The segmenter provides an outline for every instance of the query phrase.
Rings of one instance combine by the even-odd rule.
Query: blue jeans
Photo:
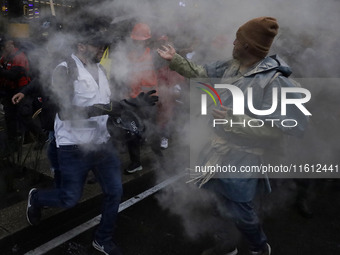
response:
[[[249,242],[251,250],[256,251],[260,251],[265,247],[267,242],[267,238],[263,230],[258,217],[256,213],[252,202],[238,202],[232,201],[226,198],[225,197],[224,202],[226,207],[230,213],[233,220],[236,226],[246,239]]]
[[[47,150],[47,155],[50,162],[51,168],[51,169],[54,173],[54,184],[56,188],[60,188],[61,182],[60,171],[59,169],[58,154],[55,137],[54,135],[54,131],[50,131],[48,140],[49,142]]]
[[[102,210],[102,215],[100,223],[95,234],[96,240],[102,243],[112,239],[120,201],[122,194],[122,189],[120,163],[117,157],[114,149],[112,145],[109,143],[104,145],[100,145],[96,150],[86,151],[75,145],[65,146],[58,147],[58,157],[61,182],[60,188],[56,188],[51,190],[39,190],[32,199],[33,205],[40,207],[48,206],[49,207],[56,207],[69,208],[75,206],[81,197],[86,178],[89,170],[93,171],[101,187],[104,196]]]
[[[223,206],[227,209],[228,215],[222,215],[225,216],[231,217],[237,228],[239,230],[249,243],[251,250],[256,251],[260,251],[265,247],[267,242],[267,238],[262,228],[262,226],[256,212],[252,201],[244,202],[240,202],[234,201],[225,196],[222,190],[225,183],[223,183],[218,179],[212,179],[207,183],[203,187],[214,192],[218,195]]]

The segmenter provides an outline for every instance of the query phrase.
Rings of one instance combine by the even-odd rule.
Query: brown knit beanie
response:
[[[249,47],[249,52],[256,56],[263,58],[267,55],[269,51],[274,38],[278,32],[279,26],[276,19],[272,17],[260,17],[251,20],[247,22],[239,28],[236,34],[237,40],[244,43],[247,43]]]

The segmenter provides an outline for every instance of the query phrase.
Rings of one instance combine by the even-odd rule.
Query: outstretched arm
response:
[[[136,109],[140,107],[147,106],[151,106],[155,105],[158,100],[158,96],[153,95],[157,91],[153,90],[146,93],[142,92],[135,98],[127,99],[123,100],[120,102],[116,101],[116,102],[111,101],[109,104],[96,104],[89,106],[84,107],[78,106],[73,105],[71,111],[64,111],[59,113],[60,119],[64,120],[77,119],[81,119],[93,117],[103,115],[108,115],[115,118],[120,116],[121,112],[127,107],[132,109]]]
[[[204,78],[208,77],[205,68],[190,61],[177,54],[176,51],[172,45],[168,44],[167,46],[163,45],[162,48],[157,49],[159,56],[166,60],[170,61],[170,63],[169,67],[173,70],[185,77],[188,78]]]

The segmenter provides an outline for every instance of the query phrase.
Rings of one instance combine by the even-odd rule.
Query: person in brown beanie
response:
[[[236,35],[237,40],[248,47],[249,49],[248,51],[255,56],[262,58],[266,57],[269,51],[274,38],[277,35],[279,26],[275,18],[269,17],[259,17],[261,18],[256,18],[249,21],[240,27],[237,32]]]
[[[228,120],[228,123],[217,127],[211,126],[213,136],[199,155],[195,165],[207,169],[212,166],[230,166],[235,170],[236,176],[230,172],[202,171],[201,176],[195,178],[199,187],[205,188],[214,192],[220,197],[220,203],[226,210],[222,212],[222,217],[230,215],[237,228],[249,243],[250,255],[271,255],[271,250],[254,207],[253,200],[260,187],[269,192],[270,186],[267,176],[252,172],[241,171],[246,167],[254,169],[254,167],[261,168],[264,164],[263,159],[269,151],[273,153],[285,134],[299,136],[303,134],[308,121],[307,117],[293,105],[287,105],[286,116],[281,115],[281,99],[277,99],[277,109],[266,115],[261,114],[253,110],[254,108],[260,111],[268,110],[273,104],[272,88],[292,87],[297,86],[288,77],[291,73],[290,69],[286,63],[276,55],[268,56],[273,41],[278,32],[279,26],[276,19],[272,17],[258,17],[247,22],[238,29],[232,54],[233,59],[226,61],[220,61],[202,66],[193,63],[177,54],[175,49],[170,44],[158,49],[159,56],[169,61],[169,67],[183,76],[189,78],[221,78],[220,84],[230,84],[241,90],[245,96],[248,92],[248,88],[252,88],[252,110],[246,102],[243,115],[234,115],[232,93],[226,89],[219,93],[221,100],[221,104],[217,109],[212,103],[210,110],[214,119]],[[203,252],[202,255],[238,255],[237,242],[226,241],[234,234],[216,233],[219,237],[215,247]],[[286,119],[296,120],[299,124],[294,127],[283,126],[281,122]],[[263,121],[264,124],[256,127],[239,123],[249,123],[254,121]],[[278,120],[270,125],[264,122],[267,118]],[[301,98],[300,93],[292,93],[295,98]]]

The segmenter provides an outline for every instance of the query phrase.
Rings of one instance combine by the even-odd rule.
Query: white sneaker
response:
[[[264,250],[256,252],[255,251],[251,251],[251,254],[254,255],[271,255],[271,246],[267,243],[265,248],[264,249]]]
[[[168,148],[168,139],[164,137],[162,137],[161,140],[160,147],[164,149]]]
[[[92,243],[92,246],[97,250],[101,252],[106,255],[122,255],[121,251],[120,250],[112,241],[106,242],[107,243],[100,245],[95,239]]]
[[[138,171],[141,171],[143,168],[141,164],[139,163],[131,163],[125,171],[128,173],[134,173]]]

